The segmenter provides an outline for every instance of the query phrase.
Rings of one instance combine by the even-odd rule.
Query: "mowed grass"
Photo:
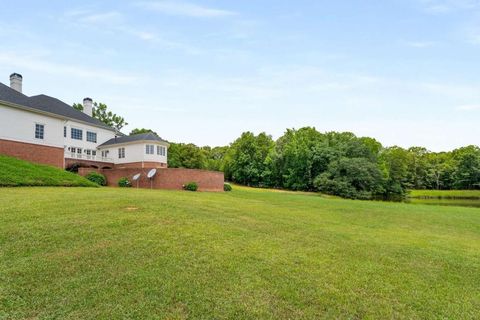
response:
[[[472,208],[443,207],[332,199],[311,195],[286,193],[235,187],[231,193],[199,193],[175,191],[99,188],[0,188],[0,319],[267,319],[477,319],[480,312],[480,210]]]
[[[77,186],[88,187],[97,187],[99,186],[82,177],[76,174],[68,172],[62,169],[44,165],[36,164],[11,157],[0,155],[0,187],[27,186],[66,186],[73,187]]]
[[[411,190],[409,193],[409,197],[414,198],[434,198],[455,199],[480,199],[480,190]]]

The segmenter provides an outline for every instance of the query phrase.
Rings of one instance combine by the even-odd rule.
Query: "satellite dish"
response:
[[[152,169],[148,172],[147,176],[149,179],[153,178],[155,175],[157,171],[157,169]]]
[[[148,173],[147,176],[150,180],[151,185],[151,189],[153,189],[153,178],[155,175],[157,171],[157,169],[153,168],[155,169],[151,169]]]
[[[140,178],[141,174],[139,173],[137,174],[135,174],[132,179],[135,181],[136,181]]]

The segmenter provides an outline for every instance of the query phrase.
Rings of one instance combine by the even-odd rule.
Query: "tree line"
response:
[[[245,132],[229,146],[217,147],[199,147],[193,144],[171,143],[169,150],[168,167],[177,167],[223,171],[227,180],[248,186],[278,188],[303,191],[319,191],[348,198],[359,199],[385,198],[403,196],[408,189],[480,189],[480,147],[471,145],[448,152],[432,152],[422,147],[413,147],[406,149],[397,146],[385,147],[375,139],[367,137],[358,137],[349,132],[332,132],[322,133],[311,127],[305,127],[297,130],[289,129],[275,142],[271,136],[264,133],[256,135],[250,132]],[[105,104],[95,102],[92,116],[119,130],[127,124],[123,117],[117,115],[108,110]],[[138,128],[131,131],[130,135],[149,132],[156,133],[150,129]],[[82,110],[84,105],[74,104],[75,109]]]
[[[181,167],[223,171],[227,180],[248,186],[277,188],[306,191],[318,191],[347,198],[359,199],[386,198],[403,196],[408,189],[480,189],[480,148],[476,146],[467,146],[448,152],[431,152],[422,147],[402,148],[397,146],[385,147],[375,139],[367,137],[358,137],[348,132],[332,132],[322,133],[311,127],[296,129],[288,129],[285,134],[275,141],[267,133],[254,134],[247,131],[227,147],[199,147],[193,144],[172,143],[169,149],[168,167]]]

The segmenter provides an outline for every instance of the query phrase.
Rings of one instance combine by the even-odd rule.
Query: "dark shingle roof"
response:
[[[19,92],[0,82],[0,100],[20,105],[28,106],[28,101],[29,97]]]
[[[58,99],[45,95],[40,95],[29,97],[1,83],[0,84],[0,100],[35,109],[44,112],[55,114],[63,117],[88,123],[100,127],[114,131],[115,129],[108,126],[96,118],[91,117],[67,104]]]
[[[40,110],[59,115],[69,118],[85,122],[108,129],[115,130],[108,126],[99,120],[95,118],[89,116],[83,112],[79,111],[75,109],[71,106],[55,98],[43,94],[41,95],[33,96],[29,98],[31,106]]]
[[[114,138],[111,139],[100,145],[99,147],[111,145],[120,144],[138,141],[148,141],[163,142],[167,142],[153,133],[142,133],[144,134],[139,134],[133,135]]]

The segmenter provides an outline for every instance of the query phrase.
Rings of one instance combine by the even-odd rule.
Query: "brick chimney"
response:
[[[23,79],[22,75],[21,75],[17,73],[12,73],[10,76],[10,87],[15,90],[21,93],[22,93],[22,79]]]
[[[87,97],[83,99],[83,112],[86,114],[91,117],[93,116],[93,101],[91,98]]]

